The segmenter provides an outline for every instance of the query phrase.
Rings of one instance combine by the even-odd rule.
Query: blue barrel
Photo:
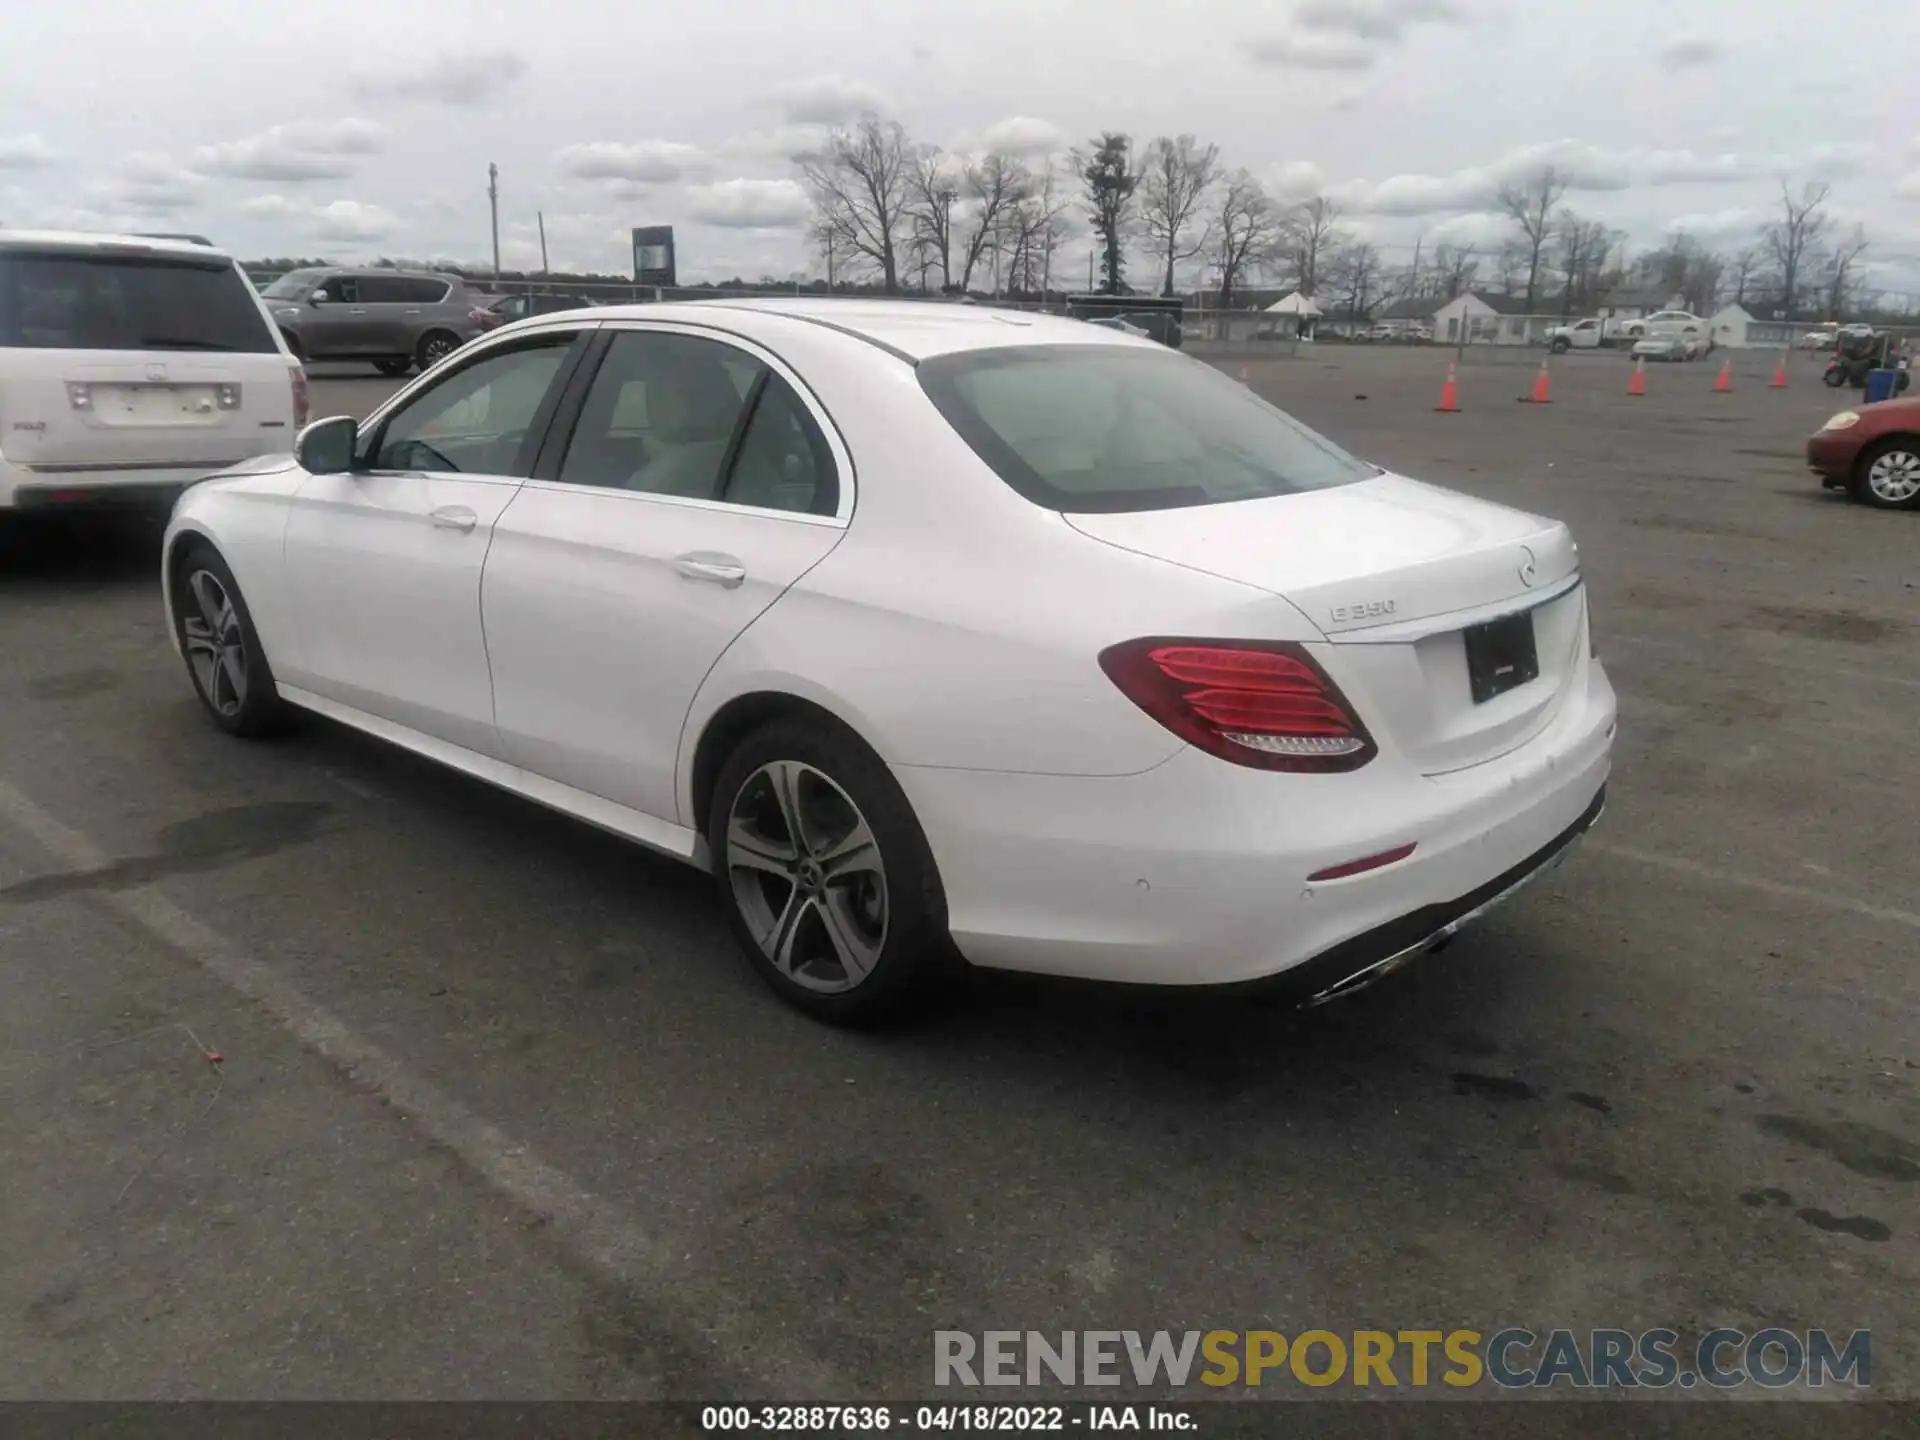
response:
[[[1865,402],[1870,404],[1890,399],[1895,396],[1900,372],[1896,369],[1883,368],[1871,370],[1868,374],[1865,389]]]

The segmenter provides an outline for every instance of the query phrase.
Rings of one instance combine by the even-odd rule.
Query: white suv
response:
[[[0,230],[0,511],[115,501],[167,503],[193,481],[257,455],[290,452],[308,410],[306,378],[247,278],[231,257],[205,244],[153,237]]]

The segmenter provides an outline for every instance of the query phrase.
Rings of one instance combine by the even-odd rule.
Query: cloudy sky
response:
[[[1652,245],[1676,224],[1713,244],[1737,249],[1768,212],[1782,178],[1831,180],[1837,218],[1867,226],[1883,287],[1920,292],[1920,88],[1900,66],[1873,80],[1871,58],[1920,54],[1920,5],[1815,6],[1808,0],[1040,0],[767,3],[582,0],[540,7],[520,0],[336,0],[321,9],[199,0],[96,0],[88,6],[16,5],[8,15],[9,82],[0,95],[0,224],[196,230],[243,254],[479,258],[488,254],[487,163],[500,165],[504,263],[536,264],[535,213],[544,210],[553,265],[625,271],[631,225],[676,225],[683,278],[787,275],[810,264],[797,230],[805,209],[789,157],[823,126],[872,108],[902,120],[918,139],[965,151],[991,144],[1043,155],[1111,127],[1139,136],[1193,131],[1288,195],[1330,192],[1393,263],[1420,241],[1484,241],[1505,231],[1484,209],[1497,183],[1549,157],[1576,181],[1568,202]]]

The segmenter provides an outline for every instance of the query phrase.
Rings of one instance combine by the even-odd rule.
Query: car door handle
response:
[[[746,577],[746,569],[734,556],[712,552],[693,552],[676,557],[673,562],[674,568],[684,577],[718,584],[729,589],[739,586]]]
[[[434,509],[431,513],[432,524],[437,528],[450,529],[462,532],[471,532],[477,525],[477,515],[472,509],[462,506],[446,506]]]

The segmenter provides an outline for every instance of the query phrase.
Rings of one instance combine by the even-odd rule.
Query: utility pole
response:
[[[496,164],[490,162],[488,168],[489,181],[488,188],[491,216],[493,268],[493,279],[497,289],[500,278],[500,258],[497,179],[498,169]]]
[[[544,216],[543,211],[537,211],[541,252],[541,266],[543,278],[549,273],[548,251],[544,229]]]

